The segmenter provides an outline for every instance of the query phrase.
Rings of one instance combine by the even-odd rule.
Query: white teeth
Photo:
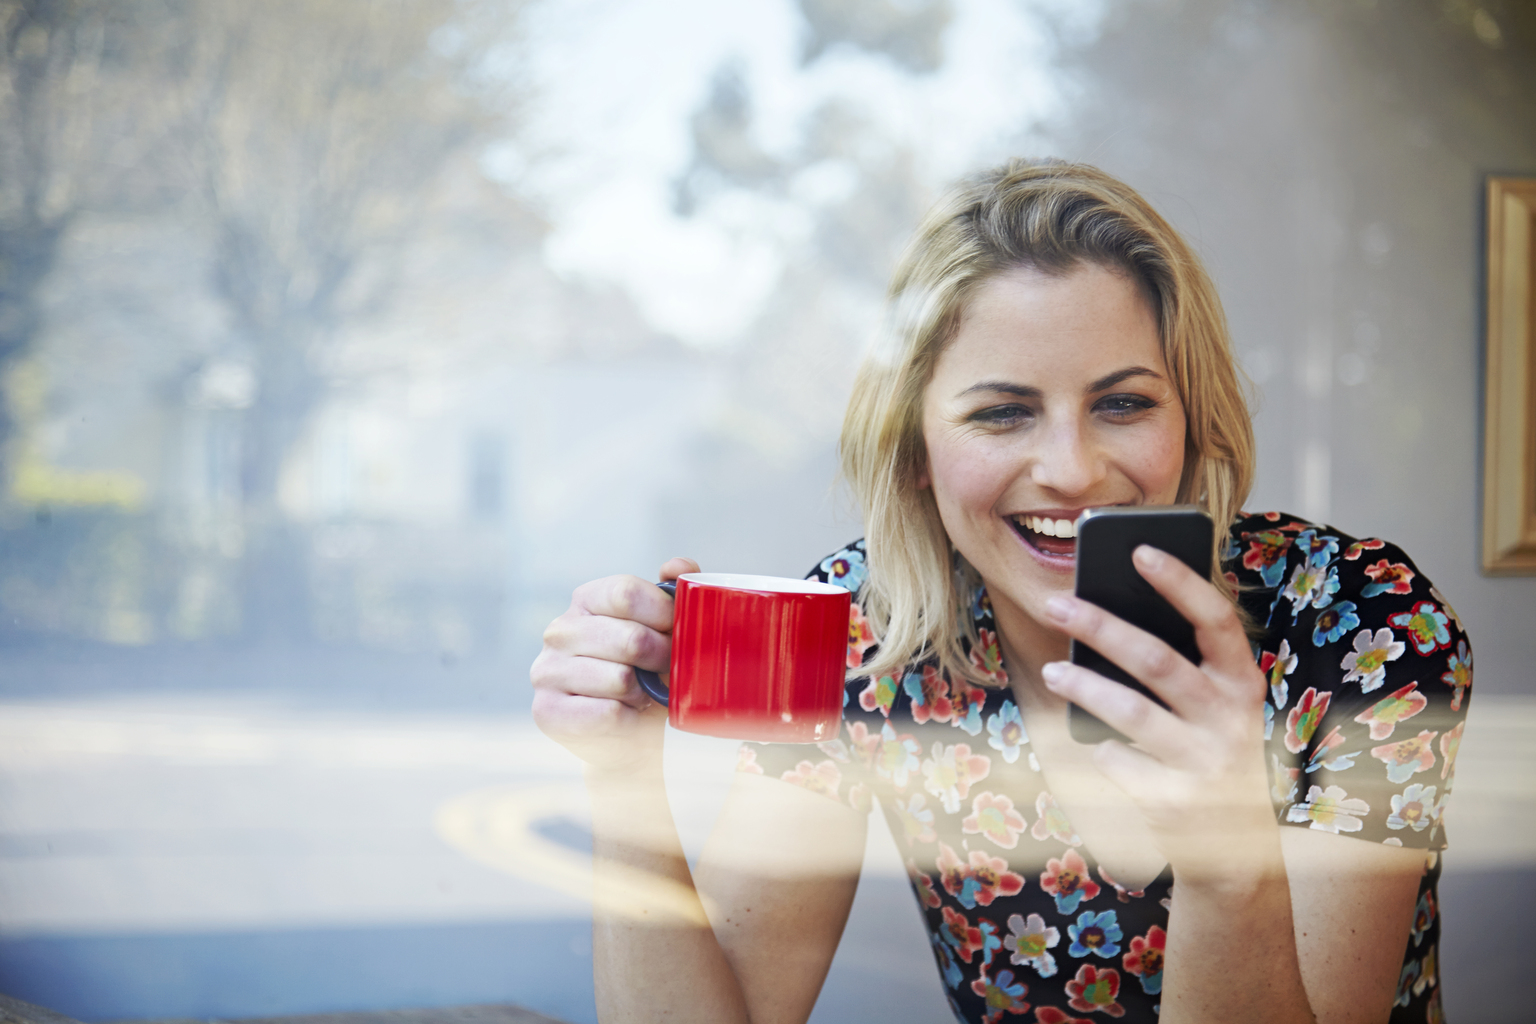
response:
[[[1022,523],[1029,530],[1053,537],[1075,539],[1076,533],[1075,523],[1071,520],[1065,519],[1056,519],[1034,516],[1022,516]]]

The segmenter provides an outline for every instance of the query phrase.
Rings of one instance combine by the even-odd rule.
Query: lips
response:
[[[1037,551],[1056,558],[1071,558],[1075,556],[1076,537],[1075,514],[1069,518],[1065,515],[1037,514],[1022,514],[1009,517],[1010,523],[1023,540]]]

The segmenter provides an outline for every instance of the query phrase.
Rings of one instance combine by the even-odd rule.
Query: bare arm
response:
[[[594,976],[599,1016],[604,1022],[641,1021],[800,1023],[808,1017],[842,933],[856,885],[868,819],[852,809],[778,781],[746,776],[738,777],[700,864],[698,889],[685,859],[662,781],[661,758],[665,713],[640,691],[629,665],[665,670],[670,651],[671,601],[651,584],[634,577],[612,577],[578,587],[569,610],[551,625],[533,670],[535,719],[543,730],[585,760],[593,811],[594,857]],[[663,579],[698,569],[680,558],[662,567]]]

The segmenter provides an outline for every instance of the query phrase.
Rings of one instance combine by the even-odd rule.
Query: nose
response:
[[[1039,444],[1035,451],[1031,471],[1031,482],[1044,489],[1066,496],[1077,496],[1087,493],[1106,477],[1106,462],[1090,431],[1075,421],[1053,423],[1038,438]]]

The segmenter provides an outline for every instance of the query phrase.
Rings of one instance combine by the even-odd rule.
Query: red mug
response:
[[[736,574],[692,573],[658,586],[674,594],[675,606],[669,686],[655,673],[635,668],[641,686],[650,697],[668,707],[668,719],[675,728],[707,735],[764,741],[813,743],[835,737],[841,720],[851,594],[843,588],[813,581]]]

